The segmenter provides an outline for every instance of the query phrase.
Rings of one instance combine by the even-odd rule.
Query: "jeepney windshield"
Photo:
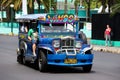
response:
[[[59,38],[66,36],[75,36],[75,30],[76,32],[75,28],[75,25],[71,24],[66,23],[68,24],[64,23],[53,23],[55,24],[51,23],[47,24],[49,23],[45,24],[42,24],[41,27],[41,32],[45,37],[49,37],[54,38],[54,37]]]

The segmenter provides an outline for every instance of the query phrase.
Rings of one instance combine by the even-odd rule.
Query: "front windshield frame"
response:
[[[73,23],[45,23],[40,25],[41,27],[40,31],[41,29],[41,34],[42,34],[48,38],[50,37],[51,38],[60,38],[66,36],[73,36],[74,38],[76,30],[76,25]]]

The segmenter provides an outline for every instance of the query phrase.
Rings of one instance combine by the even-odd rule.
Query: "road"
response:
[[[18,40],[17,37],[13,37],[0,35],[0,80],[120,80],[120,54],[116,54],[100,52],[92,51],[94,55],[94,63],[92,69],[93,70],[89,73],[86,73],[82,72],[81,68],[58,68],[54,68],[47,71],[49,72],[43,73],[42,73],[30,66],[20,65],[22,64],[17,63],[16,58],[16,52],[17,44]]]

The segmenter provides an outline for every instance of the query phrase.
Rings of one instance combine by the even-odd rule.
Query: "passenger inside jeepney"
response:
[[[28,31],[28,25],[26,23],[22,23],[21,26],[21,30],[20,28],[21,32],[27,33]]]
[[[38,35],[37,28],[33,23],[31,28],[30,26],[30,28],[28,32],[28,41],[29,39],[32,43],[32,47],[33,55],[35,58],[36,54],[36,46],[38,38]]]

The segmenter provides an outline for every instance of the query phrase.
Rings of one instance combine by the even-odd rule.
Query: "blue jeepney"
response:
[[[93,55],[91,51],[92,49],[90,45],[90,44],[87,43],[85,39],[83,39],[82,34],[80,34],[79,24],[79,20],[78,17],[72,14],[31,14],[27,15],[24,15],[16,19],[19,23],[19,33],[18,37],[19,41],[18,44],[17,57],[17,61],[22,64],[31,63],[42,72],[46,71],[49,66],[49,65],[56,66],[60,66],[77,67],[82,67],[84,72],[90,72],[92,67],[93,61]],[[24,32],[23,26],[27,26],[28,30],[31,28],[36,27],[38,32],[38,39],[37,43],[36,54],[37,56],[33,58],[32,51],[32,44],[30,40],[29,42],[27,35],[29,34],[26,32]]]

